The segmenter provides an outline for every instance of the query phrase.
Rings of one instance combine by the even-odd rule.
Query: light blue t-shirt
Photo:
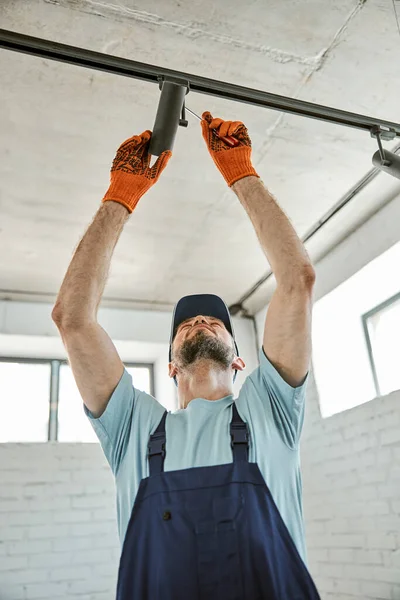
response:
[[[261,348],[259,353],[260,366],[247,376],[235,401],[240,417],[249,424],[250,438],[249,462],[257,462],[261,472],[303,561],[307,562],[303,528],[301,475],[300,471],[299,440],[304,418],[304,402],[308,375],[301,387],[293,388],[282,379]],[[154,433],[165,410],[152,396],[133,387],[131,375],[125,370],[103,414],[97,420],[84,405],[84,409],[98,437],[107,460],[115,477],[117,497],[117,516],[120,541],[122,546],[138,489],[141,479],[149,476],[147,449],[150,434]],[[193,399],[186,408],[168,413],[166,420],[166,456],[164,466],[165,471],[223,464],[233,462],[229,427],[232,416],[233,394],[215,401],[199,398]]]

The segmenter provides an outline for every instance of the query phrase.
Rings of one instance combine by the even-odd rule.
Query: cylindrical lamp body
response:
[[[151,155],[158,156],[167,150],[172,150],[176,134],[181,116],[184,99],[187,92],[187,87],[173,82],[164,81],[163,84],[159,103],[153,130],[149,151]]]
[[[382,164],[380,153],[378,150],[373,156],[372,161],[374,165],[381,170],[395,177],[400,179],[400,156],[391,152],[384,150],[384,155],[386,160],[390,162],[388,166]]]

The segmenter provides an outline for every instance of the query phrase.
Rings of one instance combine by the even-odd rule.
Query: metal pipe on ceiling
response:
[[[337,109],[242,86],[185,73],[169,69],[101,53],[30,36],[11,31],[0,29],[0,48],[79,66],[137,79],[158,84],[163,79],[186,83],[190,83],[190,91],[215,96],[230,100],[301,116],[325,121],[335,124],[370,131],[378,126],[392,130],[396,136],[400,136],[400,124]]]

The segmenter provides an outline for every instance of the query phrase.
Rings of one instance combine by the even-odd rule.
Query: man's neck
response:
[[[211,369],[204,366],[199,366],[194,369],[192,373],[188,373],[183,377],[179,377],[178,385],[179,407],[186,408],[192,399],[199,398],[203,398],[210,401],[218,400],[232,394],[232,380],[233,374],[221,370]]]

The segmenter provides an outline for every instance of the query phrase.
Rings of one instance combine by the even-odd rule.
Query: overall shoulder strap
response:
[[[242,461],[248,462],[249,444],[249,433],[247,424],[241,418],[237,410],[235,401],[232,406],[232,418],[230,426],[231,444],[233,455],[233,462]]]
[[[166,437],[165,426],[167,411],[165,411],[155,432],[150,437],[148,445],[149,472],[150,476],[163,472],[164,468],[164,463],[166,452],[165,448],[166,444]]]

